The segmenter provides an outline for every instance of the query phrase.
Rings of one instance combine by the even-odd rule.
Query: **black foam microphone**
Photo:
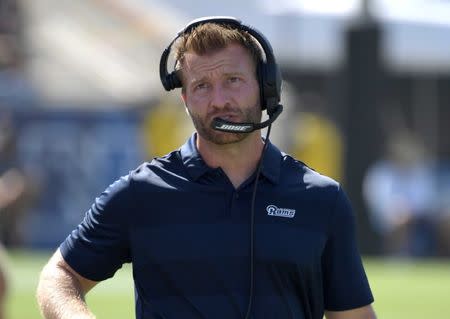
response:
[[[274,112],[269,117],[266,121],[259,123],[237,123],[224,120],[219,118],[215,118],[212,123],[212,128],[219,131],[234,133],[249,133],[266,127],[272,124],[277,118],[281,113],[284,107],[280,104],[275,107]]]

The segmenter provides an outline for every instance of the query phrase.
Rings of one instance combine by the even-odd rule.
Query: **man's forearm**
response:
[[[83,289],[76,277],[66,269],[50,262],[42,271],[37,291],[37,299],[42,315],[47,319],[91,319],[96,317],[89,310],[85,301]]]

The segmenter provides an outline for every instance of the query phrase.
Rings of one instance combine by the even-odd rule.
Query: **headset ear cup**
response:
[[[257,68],[257,74],[260,87],[260,92],[261,106],[262,110],[267,109],[268,114],[273,114],[277,108],[280,101],[281,89],[281,74],[279,69],[277,65],[270,65],[264,62],[259,62]]]
[[[172,90],[176,88],[182,87],[182,85],[181,81],[178,76],[176,72],[174,71],[167,75],[166,80],[167,80],[168,90]]]
[[[266,109],[267,103],[267,102],[264,90],[265,84],[265,65],[263,62],[259,62],[257,65],[257,79],[259,84],[260,92],[260,99],[261,109],[264,110]]]
[[[266,64],[264,71],[264,93],[266,104],[268,114],[271,115],[275,112],[280,102],[282,80],[281,76],[281,72],[277,64]]]

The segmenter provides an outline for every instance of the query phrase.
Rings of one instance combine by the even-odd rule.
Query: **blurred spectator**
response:
[[[0,33],[0,239],[7,246],[13,245],[17,246],[21,244],[21,237],[19,227],[23,216],[32,194],[32,183],[26,180],[25,175],[18,166],[18,162],[16,156],[16,139],[13,122],[13,110],[18,106],[28,105],[36,96],[33,89],[24,73],[23,66],[23,53],[19,44],[18,35],[11,31],[11,33]]]
[[[35,192],[32,181],[28,180],[24,172],[20,169],[16,158],[15,141],[15,137],[11,118],[5,111],[0,114],[0,238],[3,243],[8,246],[20,246],[22,242],[22,236],[20,228],[21,223]]]
[[[17,1],[13,0],[0,1],[0,226],[3,228],[4,209],[17,199],[17,193],[21,192],[24,186],[21,182],[16,183],[17,174],[15,170],[6,170],[6,163],[4,163],[3,152],[6,148],[8,144],[8,133],[2,125],[5,121],[6,115],[3,113],[8,105],[3,100],[10,94],[15,83],[10,87],[11,82],[15,82],[8,71],[11,67],[15,67],[17,43],[18,26],[19,24]],[[7,290],[7,281],[5,261],[5,254],[0,240],[0,319],[4,319],[5,305],[5,301]]]
[[[13,121],[13,111],[19,106],[29,106],[37,96],[24,71],[24,53],[22,41],[22,22],[18,2],[14,0],[1,1],[0,10],[0,136],[0,240],[7,246],[19,246],[23,240],[20,231],[20,224],[34,191],[31,182],[20,168],[16,156],[16,139]]]
[[[435,181],[431,161],[427,159],[424,146],[409,132],[401,131],[393,134],[388,144],[386,157],[379,160],[369,169],[365,178],[363,188],[364,197],[367,202],[371,219],[375,229],[380,235],[382,239],[384,252],[391,256],[409,256],[418,257],[431,256],[436,253],[436,235],[435,220],[436,216],[435,195]]]

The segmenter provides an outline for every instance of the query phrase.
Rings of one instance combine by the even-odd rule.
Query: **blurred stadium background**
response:
[[[198,0],[78,0],[0,0],[0,239],[6,249],[11,291],[7,305],[7,319],[39,318],[33,295],[39,272],[51,253],[80,220],[96,195],[117,178],[151,157],[164,154],[184,142],[193,129],[176,93],[163,92],[158,72],[160,54],[179,29],[195,17],[209,15],[229,15],[237,17],[261,30],[271,42],[286,80],[283,99],[285,111],[274,125],[273,140],[287,152],[293,154],[317,170],[333,177],[343,184],[351,199],[357,215],[359,241],[376,298],[375,306],[380,318],[444,318],[450,310],[450,125],[450,1],[337,0],[333,1],[283,0],[207,2]],[[132,318],[133,290],[129,268],[125,267],[113,281],[101,284],[88,298],[100,318]],[[3,206],[1,198],[15,198]]]

